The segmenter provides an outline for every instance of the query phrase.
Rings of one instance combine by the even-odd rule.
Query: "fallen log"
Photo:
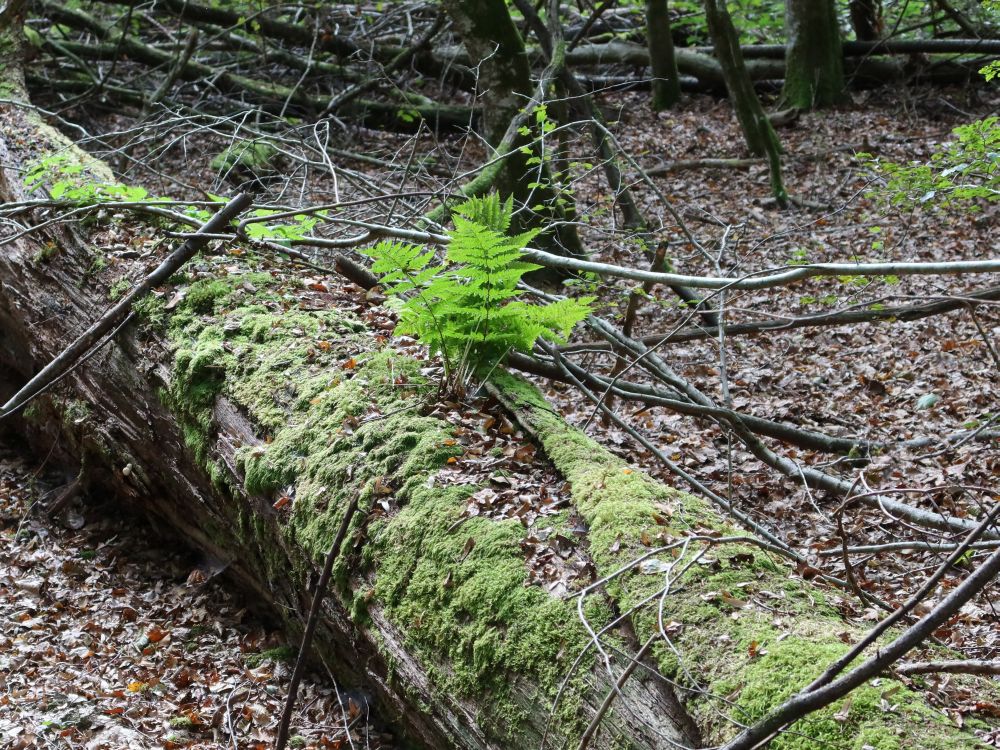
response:
[[[659,485],[564,422],[530,384],[501,373],[492,384],[504,408],[545,455],[535,465],[567,481],[564,511],[549,517],[550,536],[517,520],[469,513],[480,486],[462,482],[462,470],[475,462],[464,448],[478,437],[448,421],[455,408],[434,402],[435,385],[412,355],[376,343],[385,321],[328,279],[307,286],[293,271],[224,247],[194,259],[185,273],[134,306],[141,322],[124,330],[105,351],[72,371],[11,424],[59,463],[88,472],[88,484],[154,516],[185,542],[226,563],[226,575],[296,634],[309,607],[309,586],[348,507],[360,505],[318,624],[315,647],[345,685],[363,685],[375,695],[374,708],[418,746],[472,748],[599,747],[698,747],[725,741],[807,682],[863,632],[838,616],[836,592],[805,581],[752,537],[737,534],[703,501]],[[5,401],[106,309],[111,286],[142,279],[156,258],[102,264],[101,225],[55,224],[0,245],[0,395]],[[793,726],[793,739],[852,746],[977,747],[977,740],[900,683],[888,678],[856,690],[850,711],[828,708]],[[29,197],[19,168],[56,153],[82,167],[84,178],[108,182],[111,175],[25,107],[0,103],[0,200],[13,203]],[[524,549],[566,550],[573,571],[560,595],[531,577]],[[0,66],[6,99],[24,99],[8,38],[0,40]],[[156,228],[127,222],[117,229],[149,237]],[[882,709],[889,690],[895,710]]]
[[[222,564],[233,581],[296,634],[309,604],[309,581],[350,498],[360,499],[366,520],[352,525],[349,553],[337,570],[338,591],[326,600],[316,639],[317,650],[346,685],[362,685],[377,697],[373,708],[420,746],[472,748],[535,747],[546,729],[551,699],[588,638],[571,602],[550,595],[538,584],[529,586],[521,543],[527,537],[519,521],[464,517],[474,487],[435,478],[461,450],[452,423],[425,413],[435,384],[422,381],[417,360],[373,346],[373,335],[359,318],[332,305],[285,310],[278,297],[303,285],[293,272],[248,272],[214,278],[225,258],[204,258],[192,272],[201,279],[179,287],[185,298],[173,309],[155,295],[137,306],[146,323],[126,330],[110,349],[72,371],[58,388],[36,399],[15,424],[18,431],[68,467],[85,465],[91,489],[112,493]],[[101,317],[113,276],[133,280],[145,269],[121,266],[111,275],[87,276],[96,256],[75,226],[8,242],[0,259],[0,394],[6,399],[67,344],[84,322]],[[621,688],[636,713],[606,717],[599,737],[621,736],[629,747],[655,747],[662,736],[693,745],[671,691],[652,681],[633,680]],[[591,722],[614,680],[589,660],[565,693],[568,708],[553,720],[549,737],[561,743]],[[0,155],[5,165],[30,158],[25,133],[38,148],[87,159],[22,109],[3,109]],[[18,173],[4,172],[3,202],[25,198]],[[586,608],[596,620],[607,620],[609,605],[600,598]],[[281,511],[281,498],[290,498],[291,511]]]
[[[855,85],[876,86],[898,81],[912,80],[928,83],[950,83],[976,80],[977,71],[985,63],[979,58],[972,61],[945,59],[916,60],[909,58],[877,57],[847,57],[845,61],[845,71]],[[642,44],[615,41],[601,44],[582,44],[566,54],[567,64],[576,67],[589,67],[616,64],[644,67],[649,65],[648,49]],[[679,71],[682,75],[693,77],[705,88],[722,88],[724,84],[719,63],[713,56],[690,48],[677,48],[675,52]],[[763,55],[746,61],[747,72],[754,81],[780,80],[784,78],[784,59],[772,59]]]

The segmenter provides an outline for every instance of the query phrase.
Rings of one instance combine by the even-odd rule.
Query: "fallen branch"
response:
[[[913,541],[894,542],[881,544],[850,546],[845,549],[850,554],[874,554],[897,551],[932,552],[952,552],[957,548],[957,544],[927,542],[917,540]],[[1000,547],[1000,541],[986,541],[969,545],[968,549],[976,550],[985,549],[995,549]],[[819,556],[838,556],[842,554],[842,549],[819,550]]]
[[[744,323],[727,323],[723,329],[726,336],[754,335],[761,333],[815,327],[854,325],[859,323],[912,321],[967,308],[971,305],[1000,301],[1000,287],[996,286],[913,305],[885,306],[872,310],[873,302],[855,306],[862,309],[850,309],[797,317],[783,317],[776,314],[772,320],[749,321]],[[645,335],[638,340],[647,345],[655,345],[717,338],[720,328],[712,326],[682,327],[668,332]],[[606,343],[594,342],[568,345],[559,350],[565,353],[584,351],[609,351],[613,348]]]
[[[650,282],[704,289],[729,290],[747,290],[780,287],[803,279],[818,277],[861,276],[866,277],[922,275],[957,275],[973,273],[1000,273],[1000,259],[927,263],[917,262],[850,263],[822,263],[763,270],[732,279],[720,277],[694,276],[671,273],[660,273],[596,262],[565,258],[534,249],[528,249],[523,253],[527,260],[549,267],[621,278],[642,282]]]
[[[356,495],[349,504],[325,560],[324,567],[315,588],[311,605],[295,665],[291,678],[275,744],[275,750],[284,750],[289,737],[289,729],[299,684],[308,660],[316,627],[320,618],[321,607],[333,570],[333,566],[336,561],[353,518],[358,508],[358,498]]]
[[[912,662],[899,664],[894,667],[894,671],[900,674],[907,675],[938,673],[963,674],[984,675],[982,676],[1000,675],[1000,662],[981,660],[956,660],[948,661]]]
[[[724,426],[728,426],[751,453],[766,465],[793,479],[799,479],[810,488],[826,490],[844,498],[852,496],[854,486],[851,482],[832,476],[810,466],[801,464],[778,454],[763,444],[743,419],[729,415],[722,415]],[[630,351],[640,366],[696,404],[714,409],[719,407],[698,389],[676,373],[654,351],[634,340],[624,336],[606,321],[591,315],[586,322],[597,332],[607,340]],[[881,509],[892,516],[905,519],[918,525],[939,530],[965,533],[976,529],[978,524],[968,519],[951,517],[921,509],[878,494],[873,493],[859,497],[862,502]],[[984,537],[991,539],[1000,538],[1000,531],[984,532]]]

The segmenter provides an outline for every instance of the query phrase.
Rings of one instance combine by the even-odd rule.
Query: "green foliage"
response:
[[[49,195],[53,200],[77,207],[90,207],[108,203],[133,204],[144,206],[160,204],[173,208],[196,220],[207,221],[215,212],[192,205],[186,205],[165,197],[149,195],[144,188],[98,179],[79,162],[73,159],[67,154],[55,154],[31,163],[26,170],[23,183],[30,192],[47,186]],[[225,198],[209,194],[211,201],[221,204],[225,203]],[[274,236],[285,238],[277,229]]]
[[[537,232],[533,231],[509,237],[513,200],[503,202],[495,195],[471,199],[456,208],[444,265],[434,265],[435,252],[416,245],[385,241],[366,252],[375,260],[371,270],[383,276],[382,281],[390,295],[405,296],[396,333],[415,335],[444,358],[448,386],[460,391],[470,378],[484,378],[510,350],[529,351],[539,338],[563,342],[575,324],[587,317],[592,297],[564,300],[543,306],[532,305],[519,299],[518,283],[525,274],[541,267],[522,260],[524,249]]]
[[[993,61],[980,69],[980,72],[988,82],[995,78],[1000,77],[1000,61]],[[1000,0],[983,0],[982,8],[985,12],[995,14],[1000,13]]]
[[[975,201],[995,201],[1000,199],[1000,119],[996,115],[955,128],[952,132],[954,139],[934,154],[928,162],[905,165],[879,162],[868,154],[859,155],[886,179],[885,187],[877,194],[898,205],[909,206],[925,204],[940,207],[947,207],[955,203],[969,204]],[[1000,9],[1000,0],[984,0],[980,9],[993,20]],[[988,82],[1000,76],[1000,63],[994,62],[980,70]],[[967,210],[977,210],[974,203]]]
[[[305,239],[325,214],[318,211],[315,215],[298,214],[292,217],[292,223],[267,223],[263,221],[250,221],[245,226],[246,236],[253,240],[267,240],[290,247],[294,241]],[[252,215],[254,219],[263,219],[283,212],[267,209],[258,209]]]
[[[46,157],[31,165],[26,172],[23,181],[30,191],[50,182],[49,193],[54,200],[62,200],[78,206],[92,205],[97,203],[113,201],[139,202],[147,199],[148,195],[147,191],[140,187],[101,182],[90,179],[81,163],[73,161],[67,154],[58,154]]]
[[[935,153],[928,162],[905,165],[870,161],[886,179],[884,193],[894,204],[911,205],[931,203],[943,207],[957,201],[966,202],[977,199],[992,201],[1000,199],[1000,118],[993,116],[956,128],[953,132],[955,139],[943,149]]]
[[[218,172],[228,172],[237,167],[242,167],[254,172],[273,170],[273,162],[278,153],[273,145],[265,141],[255,141],[243,140],[230,145],[212,160],[211,167]]]

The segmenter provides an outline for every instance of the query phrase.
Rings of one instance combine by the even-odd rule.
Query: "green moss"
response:
[[[187,716],[179,716],[169,719],[169,725],[171,729],[190,729],[196,726],[194,720]]]
[[[92,414],[91,407],[88,402],[77,399],[67,399],[59,403],[62,411],[62,417],[64,425],[71,428],[75,428],[89,420]]]
[[[38,264],[43,264],[48,263],[58,255],[60,249],[58,245],[51,241],[46,241],[40,248],[33,257],[34,262]]]
[[[349,504],[356,499],[361,509],[335,570],[334,592],[359,624],[376,608],[406,639],[442,700],[490,693],[481,722],[492,736],[514,747],[526,712],[551,701],[570,665],[589,642],[571,601],[558,600],[528,581],[521,545],[525,532],[517,522],[462,517],[474,486],[441,484],[437,472],[460,448],[453,442],[453,426],[424,412],[435,388],[421,379],[418,362],[389,350],[373,352],[371,337],[359,321],[341,311],[284,309],[286,279],[263,275],[226,276],[192,283],[177,310],[162,311],[174,350],[173,380],[164,400],[181,416],[185,439],[196,458],[219,483],[225,475],[213,461],[215,397],[224,395],[262,429],[260,442],[237,451],[245,486],[233,489],[237,533],[269,579],[292,575],[302,579],[323,560]],[[793,578],[784,563],[749,545],[710,548],[685,574],[665,602],[676,651],[659,645],[654,653],[662,669],[693,691],[683,697],[712,741],[723,741],[732,730],[719,711],[743,722],[763,714],[844,648],[836,634],[848,629],[817,586]],[[571,485],[574,506],[588,528],[587,549],[602,577],[655,546],[697,530],[732,533],[706,503],[656,483],[606,451],[551,412],[536,390],[518,379],[498,375],[497,381],[537,434],[548,456]],[[811,740],[859,748],[866,743],[881,750],[912,743],[915,730],[930,725],[933,747],[943,749],[958,730],[934,723],[936,715],[911,694],[898,691],[890,700],[900,713],[882,712],[882,687],[859,692],[845,722],[833,718],[838,705],[795,728]],[[634,569],[615,578],[602,593],[584,602],[589,620],[598,627],[659,591],[664,577]],[[589,663],[575,674],[556,711],[556,735],[579,736]],[[657,629],[655,609],[646,606],[631,619],[641,642]],[[280,493],[294,496],[291,508],[276,518],[256,510]],[[682,567],[693,560],[694,544],[683,559],[663,558]],[[533,696],[519,689],[530,680],[541,689]],[[717,696],[731,696],[733,707],[719,701]]]
[[[278,153],[274,146],[265,141],[241,141],[228,147],[211,161],[211,168],[218,172],[227,172],[238,166],[244,167],[256,171],[267,170],[273,168],[273,162]]]
[[[232,291],[232,282],[227,279],[209,279],[196,282],[188,288],[185,299],[185,306],[195,313],[212,313],[217,303],[224,302]]]
[[[585,636],[567,611],[566,603],[552,598],[538,588],[525,586],[526,572],[519,545],[524,533],[519,523],[471,519],[454,531],[448,531],[459,518],[469,490],[459,487],[436,491],[424,487],[414,490],[407,505],[391,523],[381,523],[375,532],[375,554],[381,558],[375,593],[393,619],[410,632],[413,641],[429,660],[439,661],[446,655],[449,669],[441,672],[448,688],[467,695],[485,688],[501,696],[508,691],[510,672],[534,675],[543,685],[554,686],[566,671],[565,660],[557,656],[568,647],[577,654]],[[469,551],[470,538],[475,544]]]
[[[22,418],[28,422],[38,422],[45,417],[43,411],[37,401],[33,401],[22,411]]]
[[[691,691],[680,695],[704,732],[705,743],[720,744],[733,735],[734,721],[750,724],[807,684],[848,648],[838,635],[847,632],[856,640],[862,633],[842,620],[821,587],[793,577],[788,564],[751,545],[731,544],[710,548],[696,562],[693,549],[679,560],[663,553],[659,561],[681,570],[687,562],[692,564],[664,601],[664,615],[671,625],[671,647],[659,643],[653,651],[663,673]],[[494,378],[512,407],[539,438],[549,458],[571,484],[574,504],[589,527],[589,551],[603,577],[650,549],[695,531],[734,535],[742,533],[724,523],[703,501],[654,483],[555,415],[535,388],[517,378],[503,374]],[[787,750],[808,750],[828,746],[890,750],[907,746],[941,750],[975,746],[975,739],[955,728],[919,696],[891,679],[853,691],[845,719],[836,716],[844,702],[811,715],[774,740],[770,746]],[[661,591],[663,577],[634,569],[617,577],[607,588],[622,611]],[[657,611],[648,605],[633,614],[632,621],[640,640],[658,632]]]
[[[111,287],[109,291],[109,298],[114,301],[120,299],[123,295],[129,291],[132,285],[128,279],[122,278],[115,282]]]
[[[297,653],[295,648],[285,645],[256,653],[245,655],[245,661],[248,667],[252,669],[260,666],[266,662],[292,662],[296,659]]]
[[[100,252],[96,252],[93,256],[91,261],[84,274],[82,281],[85,282],[96,277],[99,273],[107,268],[108,264],[106,256]]]
[[[372,605],[383,609],[425,664],[442,696],[491,693],[489,715],[481,719],[499,737],[512,738],[529,707],[513,688],[520,674],[540,685],[544,694],[531,699],[551,701],[566,670],[587,643],[572,603],[553,598],[537,586],[526,586],[527,572],[520,545],[525,533],[519,523],[473,519],[457,526],[474,486],[437,487],[432,478],[461,449],[454,444],[452,424],[421,414],[434,387],[423,382],[418,362],[390,351],[371,351],[371,338],[359,322],[343,312],[283,310],[278,279],[230,276],[196,282],[188,288],[184,301],[169,316],[167,325],[174,348],[173,381],[165,399],[182,417],[185,440],[198,460],[212,473],[212,410],[216,396],[223,394],[266,431],[263,442],[238,451],[246,493],[265,497],[291,491],[294,497],[291,513],[276,526],[250,510],[239,511],[238,533],[250,548],[257,547],[268,576],[289,575],[289,550],[300,550],[301,562],[292,565],[300,575],[323,560],[352,498],[366,511],[386,497],[400,512],[377,517],[367,528],[366,542],[355,554],[342,554],[334,573],[337,593],[359,622],[364,622]],[[561,717],[555,733],[580,732],[578,711]],[[610,609],[587,608],[593,617],[610,617]],[[563,706],[579,706],[571,688]],[[284,545],[268,542],[276,532],[284,536]],[[363,523],[359,513],[353,539]]]
[[[861,750],[866,747],[882,750],[898,750],[904,747],[917,747],[936,750],[967,748],[975,745],[970,737],[960,735],[944,715],[927,707],[920,696],[893,679],[881,679],[862,686],[851,693],[849,697],[811,715],[795,724],[773,741],[770,746],[779,750],[809,750],[821,746],[839,746]],[[764,655],[751,660],[736,658],[741,668],[730,677],[713,685],[714,690],[738,693],[733,713],[741,721],[752,724],[820,674],[825,666],[844,654],[848,647],[844,644],[830,641],[827,632],[810,635],[796,635],[768,644]]]
[[[166,304],[162,298],[154,294],[148,294],[133,303],[133,311],[146,322],[151,325],[158,328],[165,324],[167,315]]]

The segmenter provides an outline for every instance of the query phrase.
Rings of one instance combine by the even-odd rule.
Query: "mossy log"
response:
[[[92,485],[153,516],[224,565],[231,580],[284,620],[294,637],[309,606],[309,578],[320,565],[347,505],[356,497],[362,508],[323,611],[316,647],[344,684],[362,686],[375,694],[374,708],[418,747],[497,748],[577,747],[642,643],[655,643],[604,715],[590,747],[701,747],[719,742],[803,685],[863,631],[839,619],[836,593],[797,578],[783,562],[748,541],[713,546],[711,539],[733,530],[704,502],[656,483],[566,424],[531,385],[506,374],[490,386],[571,488],[570,508],[551,521],[568,536],[579,536],[593,579],[609,578],[584,598],[555,596],[530,580],[521,546],[527,532],[518,521],[464,516],[475,486],[442,480],[441,468],[463,457],[453,425],[427,407],[435,392],[412,357],[379,345],[363,319],[327,300],[298,306],[288,290],[305,289],[293,271],[277,271],[252,258],[205,255],[170,289],[141,305],[141,318],[39,400],[13,425],[74,474],[83,465]],[[105,308],[111,284],[143,275],[143,261],[122,261],[99,270],[98,228],[80,224],[48,227],[4,245],[0,258],[0,398],[23,383]],[[774,747],[972,748],[977,742],[905,685],[889,677],[855,692],[850,708],[830,707],[795,725]],[[19,166],[49,152],[67,153],[103,180],[109,173],[40,121],[29,107],[0,104],[0,200],[25,199]],[[596,655],[580,615],[601,636],[603,654]],[[686,538],[694,541],[654,556],[654,548]],[[8,79],[5,98],[23,97],[23,88]],[[680,573],[664,594],[664,574]],[[647,563],[621,569],[644,554]]]

